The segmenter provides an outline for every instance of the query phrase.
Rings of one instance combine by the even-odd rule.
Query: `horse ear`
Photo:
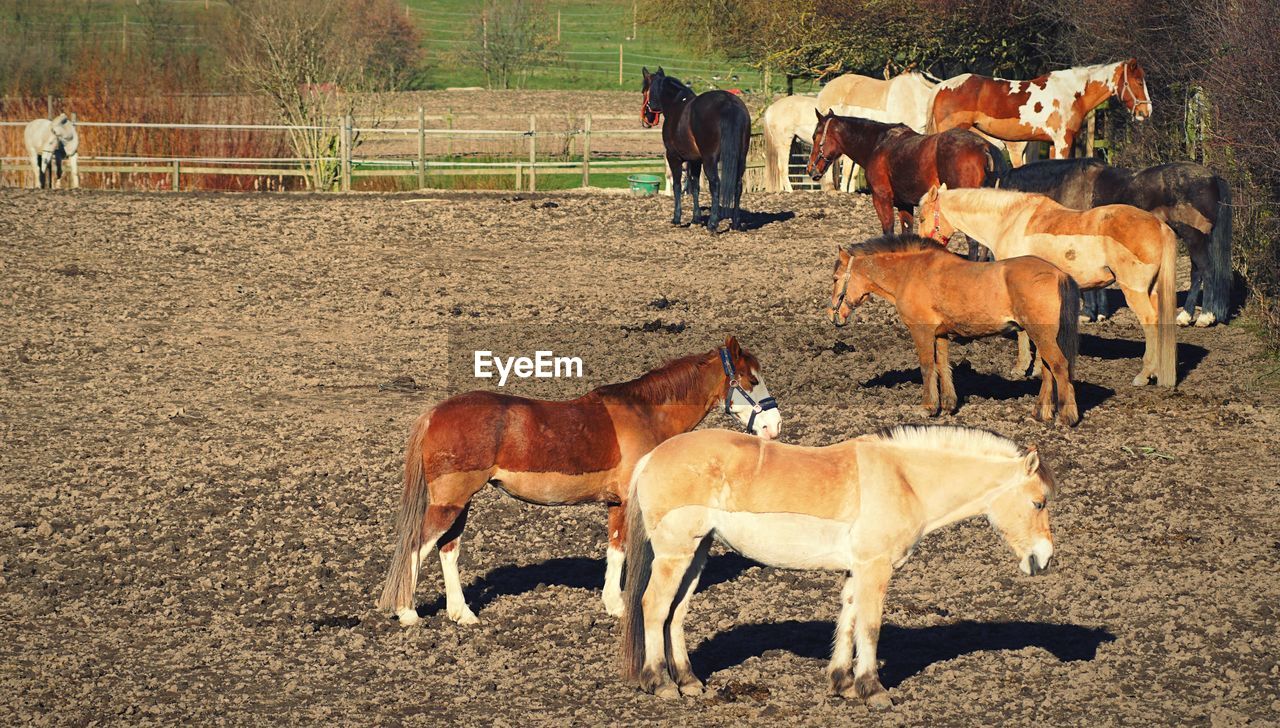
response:
[[[665,75],[665,72],[661,66],[659,66],[657,70],[657,74],[660,75]]]
[[[1023,457],[1023,462],[1027,475],[1033,475],[1038,471],[1040,464],[1038,453],[1035,445],[1032,444],[1027,447],[1028,453]]]
[[[739,343],[737,341],[735,336],[729,335],[725,340],[724,347],[729,353],[731,357],[736,358],[740,356],[741,350]]]
[[[642,74],[644,79],[648,80],[652,75],[646,66],[642,66]]]
[[[815,108],[814,111],[816,116],[819,121],[823,121],[824,117],[823,113],[817,108]]]
[[[947,186],[945,182],[943,182],[940,186],[936,188],[936,191],[940,192],[941,191],[945,191],[947,190]]]

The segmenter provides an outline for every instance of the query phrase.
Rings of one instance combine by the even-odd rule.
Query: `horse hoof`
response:
[[[1179,326],[1187,326],[1191,324],[1192,320],[1191,314],[1184,310],[1176,316],[1176,321]]]
[[[694,697],[702,695],[704,691],[703,685],[699,682],[679,686],[679,690],[680,694],[685,696]]]
[[[1210,312],[1201,312],[1195,321],[1195,326],[1201,328],[1209,327],[1215,324],[1217,320],[1216,315]]]
[[[1095,319],[1097,323],[1102,323],[1108,320],[1109,316],[1105,314],[1097,314],[1096,319]]]
[[[464,606],[458,615],[449,612],[449,617],[459,625],[469,626],[479,624],[479,620],[469,607]]]
[[[866,697],[865,701],[868,707],[876,709],[886,709],[892,707],[893,703],[889,695],[885,690]]]
[[[1078,322],[1082,324],[1089,323],[1092,321],[1091,317],[1082,314],[1078,316]]]
[[[680,696],[681,692],[674,683],[664,683],[657,688],[654,692],[655,696],[663,699],[670,700],[676,699]]]
[[[398,611],[397,614],[401,627],[411,627],[417,625],[421,620],[414,608],[407,608]]]
[[[621,617],[624,612],[624,604],[621,595],[606,595],[603,599],[605,610],[608,615],[614,617]]]
[[[1144,374],[1140,374],[1133,379],[1132,384],[1134,386],[1144,386],[1148,385],[1150,381],[1150,377]]]

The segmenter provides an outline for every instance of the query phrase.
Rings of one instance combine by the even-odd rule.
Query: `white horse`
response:
[[[36,188],[52,188],[62,177],[62,163],[66,160],[70,173],[70,183],[73,188],[79,188],[78,167],[78,135],[74,124],[64,112],[51,121],[47,119],[35,119],[25,127],[24,138],[26,149],[32,165]]]
[[[845,74],[834,79],[823,87],[817,98],[817,110],[824,115],[830,110],[841,116],[852,116],[885,123],[903,123],[918,133],[925,133],[929,120],[935,85],[918,72],[904,72],[887,81],[854,74]],[[857,166],[849,159],[842,167],[844,171],[841,184],[841,190],[850,191]]]
[[[790,153],[793,139],[799,137],[807,143],[812,141],[816,124],[816,118],[813,112],[817,108],[818,98],[810,95],[793,95],[780,98],[768,107],[763,114],[762,121],[766,160],[764,185],[767,191],[774,192],[782,191],[789,192],[793,191],[789,176]]]

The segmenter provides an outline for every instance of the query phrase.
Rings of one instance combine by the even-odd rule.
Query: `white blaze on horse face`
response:
[[[777,438],[780,433],[781,421],[781,416],[777,407],[756,414],[752,433],[769,440]],[[732,389],[730,395],[730,409],[743,425],[747,426],[751,419],[754,409],[737,389]],[[751,398],[758,403],[763,401],[771,396],[758,370],[753,370],[752,374],[758,383],[749,392]]]

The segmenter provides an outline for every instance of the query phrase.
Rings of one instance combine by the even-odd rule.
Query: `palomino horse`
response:
[[[1170,226],[1187,247],[1191,261],[1191,281],[1183,311],[1176,316],[1179,325],[1209,326],[1227,320],[1230,311],[1232,282],[1231,253],[1232,210],[1230,189],[1226,181],[1207,168],[1191,162],[1179,162],[1151,167],[1137,172],[1107,165],[1098,159],[1044,160],[1000,174],[997,187],[1047,195],[1066,207],[1082,210],[1109,204],[1125,204],[1149,211]],[[1109,314],[1103,289],[1086,292],[1084,311],[1085,318],[1105,318]],[[1204,309],[1196,316],[1196,303],[1203,291]]]
[[[1030,334],[1045,365],[1041,369],[1042,384],[1034,411],[1037,420],[1053,421],[1055,387],[1059,423],[1073,426],[1080,420],[1071,379],[1078,347],[1079,290],[1072,278],[1052,264],[1029,255],[992,263],[971,262],[922,237],[912,236],[884,237],[839,250],[834,272],[829,317],[838,327],[845,324],[855,309],[874,293],[893,303],[912,337],[920,360],[926,413],[933,417],[941,409],[952,414],[958,406],[949,363],[949,339],[985,337],[1019,329]]]
[[[814,123],[812,113],[817,107],[816,97],[803,95],[783,96],[766,108],[761,120],[765,147],[765,190],[772,192],[792,192],[793,188],[789,176],[791,147],[793,139],[800,138],[808,141],[813,137]]]
[[[730,337],[721,348],[671,361],[635,380],[601,387],[570,401],[541,401],[476,390],[450,398],[419,416],[408,441],[395,551],[378,607],[395,611],[404,627],[419,621],[413,600],[419,568],[433,546],[438,545],[446,590],[447,616],[463,625],[478,622],[463,597],[457,565],[460,541],[472,497],[488,483],[518,499],[545,506],[601,502],[609,504],[609,541],[604,599],[609,614],[620,615],[622,606],[620,583],[625,533],[625,489],[636,461],[661,441],[693,428],[720,402],[751,431],[769,439],[779,435],[781,417],[762,380],[758,360]]]
[[[1117,284],[1143,327],[1146,343],[1142,369],[1132,383],[1145,386],[1153,375],[1162,387],[1176,385],[1175,267],[1176,263],[1176,237],[1171,229],[1152,214],[1127,205],[1110,205],[1085,211],[1069,210],[1046,196],[998,189],[931,190],[921,201],[919,214],[927,227],[932,219],[930,236],[945,242],[957,229],[988,246],[997,260],[1032,254],[1054,264],[1073,277],[1082,290]],[[1020,332],[1016,374],[1024,373],[1031,362],[1026,332]]]
[[[934,132],[957,128],[974,128],[991,136],[1006,141],[1046,141],[1051,143],[1053,158],[1068,158],[1073,141],[1089,112],[1112,96],[1118,96],[1138,121],[1148,119],[1152,109],[1142,68],[1134,58],[1123,62],[1071,68],[1052,72],[1027,81],[1009,80],[965,74],[944,81],[936,87],[932,103],[929,130]],[[1022,160],[1015,155],[1014,166],[1020,165]]]
[[[793,569],[842,571],[846,573],[828,676],[833,694],[860,698],[876,708],[893,704],[878,678],[876,651],[888,581],[928,533],[970,517],[985,516],[1018,556],[1021,571],[1033,576],[1047,567],[1054,550],[1047,505],[1056,492],[1055,479],[1032,445],[1024,451],[1011,441],[983,430],[953,427],[900,427],[823,448],[764,442],[723,430],[705,430],[680,435],[665,442],[639,461],[630,487],[626,596],[622,652],[624,678],[663,698],[700,694],[703,686],[690,667],[683,626],[713,536],[737,552],[767,565]],[[852,661],[856,641],[857,665]]]
[[[698,95],[677,79],[666,76],[662,68],[653,73],[643,68],[643,101],[641,120],[646,128],[656,126],[664,112],[667,118],[662,122],[662,135],[671,176],[674,201],[673,224],[681,224],[681,177],[684,163],[688,162],[689,186],[693,200],[693,224],[699,223],[699,174],[705,168],[712,205],[705,225],[714,233],[723,213],[729,217],[732,229],[740,228],[740,202],[751,131],[751,119],[745,103],[736,94],[715,89]]]
[[[891,79],[885,80],[853,74],[844,74],[827,83],[818,95],[817,108],[823,114],[830,112],[843,116],[850,116],[894,124],[905,124],[918,133],[926,132],[935,84],[917,72],[904,72]],[[852,191],[852,180],[856,172],[856,164],[843,165],[842,191]]]
[[[941,183],[954,187],[981,187],[1005,164],[999,151],[976,135],[958,129],[938,134],[922,135],[902,124],[887,124],[870,120],[815,112],[818,116],[807,172],[816,180],[825,174],[831,163],[841,155],[847,156],[865,169],[867,181],[872,190],[873,203],[885,235],[894,231],[893,212],[897,208],[904,232],[911,232],[914,206],[925,192]]]
[[[52,188],[56,182],[62,178],[62,163],[66,160],[70,173],[71,188],[79,188],[78,165],[78,135],[74,124],[64,112],[51,121],[47,119],[35,119],[24,128],[24,141],[27,153],[32,165],[36,188]]]

